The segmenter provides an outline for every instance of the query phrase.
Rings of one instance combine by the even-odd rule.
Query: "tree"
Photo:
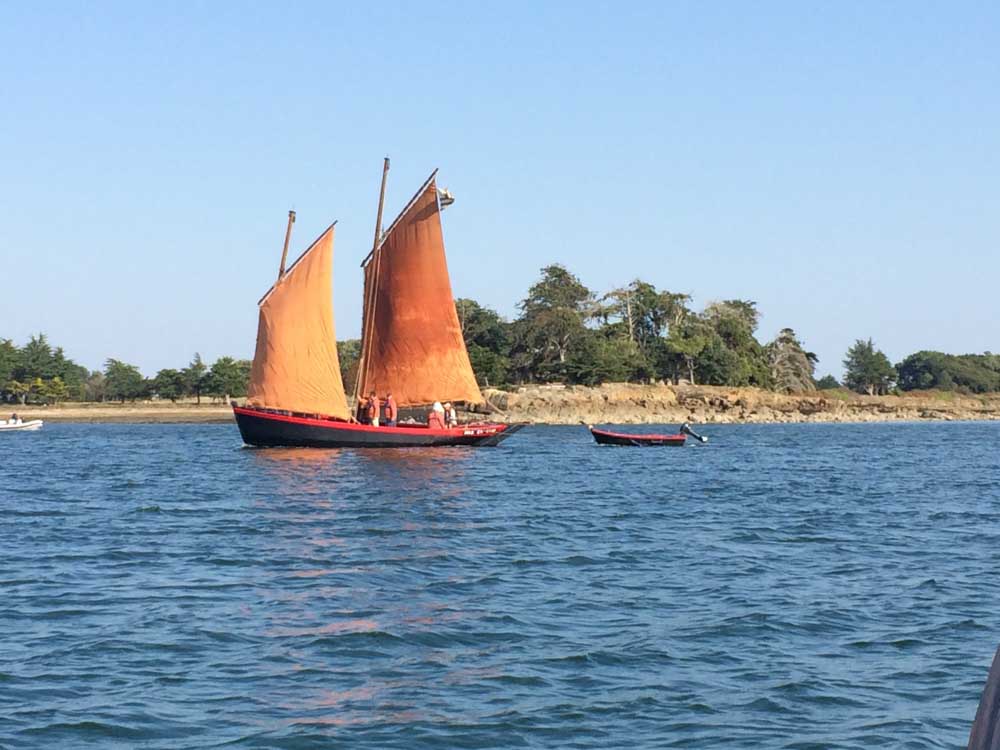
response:
[[[203,362],[199,353],[195,353],[194,357],[188,367],[182,370],[185,386],[185,394],[192,394],[196,396],[197,403],[200,405],[200,400],[203,389],[208,368]]]
[[[933,351],[920,351],[907,357],[896,366],[899,386],[902,390],[927,389],[956,390],[972,393],[982,393],[1000,390],[1000,369],[994,355],[988,353],[981,355],[954,355]]]
[[[824,390],[837,389],[841,387],[841,385],[833,375],[828,374],[816,381],[816,388],[820,390]]]
[[[585,322],[593,311],[593,295],[576,277],[560,265],[551,265],[542,269],[542,279],[529,289],[528,296],[521,302],[522,316],[512,325],[512,364],[521,380],[560,380],[566,377],[566,362],[572,347],[587,334]]]
[[[64,383],[67,394],[65,398],[82,399],[84,395],[83,386],[88,376],[88,370],[65,356],[62,347],[57,347],[52,351],[51,366],[54,376],[59,378]]]
[[[14,374],[15,378],[24,381],[32,381],[37,378],[46,379],[53,377],[57,374],[54,367],[51,347],[44,333],[40,333],[36,336],[30,337],[29,342],[21,348],[18,366]]]
[[[17,368],[19,359],[19,352],[17,348],[10,339],[0,339],[0,387],[13,377],[15,369]]]
[[[343,383],[346,393],[353,393],[356,385],[357,373],[361,349],[361,339],[350,339],[336,342],[339,364]]]
[[[43,386],[41,390],[41,396],[46,403],[58,403],[65,400],[69,397],[69,389],[63,381],[61,377],[55,376],[54,378],[43,382]]]
[[[709,385],[724,385],[733,386],[746,384],[747,374],[744,362],[739,355],[729,347],[719,335],[715,334],[708,337],[706,344],[697,358],[696,367],[697,377],[701,383]]]
[[[815,390],[813,375],[818,359],[815,354],[806,351],[792,328],[783,328],[766,348],[773,386],[777,390],[790,393]]]
[[[716,342],[710,342],[704,351],[704,356],[711,356],[713,361],[703,369],[713,374],[703,376],[704,382],[735,386],[752,385],[765,388],[771,387],[771,374],[766,352],[754,335],[759,319],[756,302],[745,300],[728,300],[709,304],[701,316],[732,356],[722,351]]]
[[[679,381],[682,367],[689,383],[696,384],[696,367],[698,359],[708,344],[712,334],[711,329],[699,318],[690,316],[677,325],[672,326],[665,342],[665,347],[668,357],[664,364],[671,369],[674,381]]]
[[[853,391],[870,395],[883,394],[888,392],[896,378],[897,373],[884,353],[876,349],[870,337],[867,341],[859,340],[849,349],[843,362],[845,369],[844,384]]]
[[[605,382],[624,382],[632,379],[636,371],[644,365],[644,359],[636,343],[620,336],[608,336],[602,331],[588,330],[571,352],[566,364],[566,375],[569,382],[592,386]]]
[[[150,383],[151,391],[163,399],[169,399],[172,403],[184,395],[186,384],[184,374],[176,369],[160,369]]]
[[[144,379],[137,367],[114,359],[108,359],[105,364],[104,379],[105,392],[108,398],[120,400],[123,404],[125,400],[134,400],[143,394],[146,384]]]
[[[26,403],[27,397],[31,390],[31,384],[13,379],[10,379],[4,386],[4,390],[12,398],[19,401],[23,405]]]
[[[86,379],[83,388],[84,399],[88,401],[104,401],[106,391],[104,374],[99,371],[92,371]]]
[[[481,306],[475,300],[461,298],[456,300],[456,310],[463,336],[473,369],[480,385],[499,385],[506,382],[510,363],[509,357],[510,345],[510,326],[494,310]]]
[[[228,401],[230,397],[246,395],[251,363],[246,360],[236,360],[231,357],[220,357],[212,366],[205,380],[205,391],[209,394]]]

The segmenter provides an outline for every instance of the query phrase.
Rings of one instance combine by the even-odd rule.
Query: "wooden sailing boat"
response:
[[[295,212],[290,212],[278,279],[260,301],[258,332],[246,406],[232,408],[245,444],[257,446],[396,447],[457,445],[494,446],[524,426],[477,422],[447,429],[431,429],[425,424],[378,427],[353,422],[347,403],[337,355],[332,305],[333,224],[285,271],[285,260]],[[475,402],[482,401],[460,331],[445,261],[437,190],[433,174],[384,235],[380,232],[387,166],[385,162],[373,252],[365,259],[365,293],[362,351],[357,380],[363,394],[375,389],[380,398],[391,391],[400,407],[445,400]]]

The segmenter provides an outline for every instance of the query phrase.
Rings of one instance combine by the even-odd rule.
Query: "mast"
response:
[[[372,253],[376,250],[381,240],[382,232],[382,222],[385,192],[387,177],[390,165],[389,157],[385,157],[384,161],[376,223],[375,234]]]
[[[278,279],[280,280],[285,274],[285,270],[288,250],[293,225],[295,221],[295,211],[290,209],[288,216],[288,220],[281,259],[279,269]]]
[[[372,283],[364,285],[365,297],[363,307],[362,335],[361,350],[359,357],[354,389],[354,398],[357,403],[362,382],[365,378],[371,345],[371,328],[374,311],[374,303],[376,286],[373,279],[377,277],[378,265],[377,259]],[[382,223],[385,192],[388,172],[390,167],[390,160],[387,155],[384,160],[373,245],[373,249],[362,263],[363,268],[369,259],[376,254],[382,239]],[[367,270],[365,275],[367,279]]]

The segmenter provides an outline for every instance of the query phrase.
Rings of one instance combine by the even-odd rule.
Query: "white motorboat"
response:
[[[0,420],[0,432],[7,431],[30,431],[39,430],[43,425],[43,420],[35,420],[23,421],[21,420],[11,421]]]

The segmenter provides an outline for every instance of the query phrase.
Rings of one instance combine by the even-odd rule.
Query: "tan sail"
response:
[[[365,266],[365,302],[362,350],[364,357],[358,390],[364,395],[374,390],[381,396],[391,391],[400,407],[448,400],[480,403],[482,399],[469,359],[457,315],[446,262],[436,184],[433,175],[392,226]]]
[[[247,406],[282,410],[305,414],[317,414],[345,419],[350,417],[344,391],[337,352],[332,304],[332,263],[334,227],[331,226],[307,249],[261,300],[256,348],[248,388]]]

